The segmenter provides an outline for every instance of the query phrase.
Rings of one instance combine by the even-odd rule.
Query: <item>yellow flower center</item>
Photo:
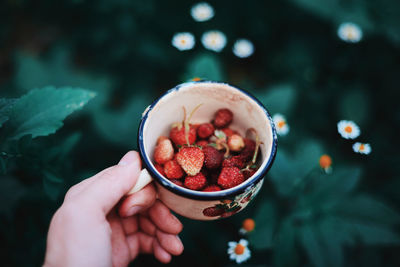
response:
[[[249,218],[243,221],[243,226],[242,224],[243,229],[247,231],[248,232],[249,232],[253,231],[255,227],[255,223],[253,219]]]
[[[186,42],[186,40],[185,39],[181,39],[181,44],[185,44]]]
[[[240,255],[242,255],[243,254],[245,250],[245,246],[241,245],[242,244],[237,244],[235,248],[235,254]]]
[[[278,122],[277,126],[278,124],[278,128],[283,128],[286,124],[286,122],[282,120],[283,121]]]
[[[330,156],[325,154],[326,155],[322,155],[319,160],[320,167],[324,169],[330,167],[332,163],[332,160]]]
[[[364,144],[361,144],[359,148],[360,151],[363,151],[365,148]]]
[[[347,133],[351,133],[352,131],[352,127],[350,126],[346,126],[344,129],[345,132]]]
[[[195,77],[191,80],[194,81],[200,81],[201,79],[199,77]]]

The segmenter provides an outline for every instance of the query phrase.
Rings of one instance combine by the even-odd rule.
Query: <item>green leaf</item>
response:
[[[15,100],[16,99],[12,99],[0,98],[0,128],[9,118],[9,113]]]
[[[350,218],[356,220],[374,223],[395,225],[400,222],[400,215],[395,211],[383,203],[375,199],[371,196],[367,195],[359,195],[349,198],[348,198],[341,202],[333,208],[333,212],[338,215],[344,218]]]
[[[292,84],[278,84],[280,85],[275,85],[268,88],[266,90],[264,93],[256,94],[261,101],[266,107],[271,114],[280,113],[285,115],[289,114],[293,107],[296,99],[297,93],[296,95],[296,90]]]
[[[364,223],[366,224],[360,223],[353,223],[353,229],[356,235],[360,237],[362,242],[367,245],[400,245],[400,240],[399,235],[387,227],[370,224]]]
[[[51,86],[40,89],[35,89],[23,96],[15,102],[9,116],[9,120],[5,126],[7,129],[7,135],[9,139],[16,139],[29,134],[34,138],[40,136],[45,136],[54,133],[63,125],[62,121],[70,114],[76,110],[80,109],[91,99],[95,96],[95,93],[86,90],[67,87],[57,89],[54,87]]]
[[[307,140],[299,144],[294,153],[291,153],[283,148],[279,149],[273,166],[269,172],[269,174],[274,185],[279,194],[283,196],[287,196],[291,194],[296,186],[298,186],[309,173],[318,166],[319,159],[323,152],[324,151],[322,147],[317,141]]]
[[[255,222],[255,227],[254,231],[250,233],[249,240],[252,246],[257,249],[261,250],[271,248],[273,244],[273,238],[275,230],[276,221],[275,214],[275,209],[273,205],[269,202],[263,202],[256,212],[256,214],[254,218]]]
[[[59,177],[53,173],[49,171],[44,170],[43,173],[43,187],[45,192],[50,199],[54,201],[59,197],[63,187],[63,179]]]
[[[211,54],[200,54],[188,63],[185,76],[183,80],[185,81],[197,77],[208,80],[220,81],[224,81],[225,79],[223,72],[223,69],[220,62],[217,57]]]
[[[296,232],[297,228],[293,226],[293,221],[289,219],[285,219],[282,223],[277,235],[275,242],[273,260],[274,258],[274,266],[281,267],[286,266],[284,267],[293,266],[298,266],[298,254],[296,246]]]
[[[338,226],[335,221],[329,218],[326,218],[316,225],[317,229],[316,230],[319,234],[319,239],[322,246],[324,250],[324,255],[323,255],[326,259],[326,263],[330,266],[334,267],[338,267],[343,266],[344,262],[343,248],[342,246],[348,242],[349,235],[340,230]]]
[[[20,199],[25,193],[26,192],[26,188],[20,183],[16,177],[7,176],[3,176],[0,180],[0,188],[2,189],[2,193],[0,195],[0,213],[2,214],[6,213],[9,217],[15,210],[15,207]]]
[[[314,225],[310,225],[308,224],[301,227],[300,226],[299,236],[300,242],[313,265],[317,267],[323,266],[327,266],[326,262],[325,261],[325,253],[319,240],[318,234],[316,230],[314,229]]]

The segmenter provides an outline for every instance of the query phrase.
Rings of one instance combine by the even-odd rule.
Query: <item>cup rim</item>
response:
[[[139,152],[144,166],[150,173],[156,182],[168,190],[183,197],[199,200],[217,200],[238,195],[259,182],[263,178],[274,162],[277,151],[277,135],[274,123],[268,111],[262,103],[257,98],[247,91],[227,83],[208,80],[201,80],[199,81],[191,81],[179,84],[171,89],[168,90],[150,104],[143,113],[139,126],[138,133],[138,140]],[[160,175],[153,166],[150,159],[145,153],[143,133],[143,129],[148,117],[149,113],[153,108],[162,98],[171,93],[178,90],[182,87],[192,84],[198,84],[200,83],[211,83],[228,85],[246,95],[256,102],[262,109],[270,123],[272,132],[272,139],[271,152],[269,156],[267,164],[264,167],[258,174],[251,177],[245,182],[232,188],[219,191],[209,192],[205,192],[186,189],[174,184],[166,178]]]

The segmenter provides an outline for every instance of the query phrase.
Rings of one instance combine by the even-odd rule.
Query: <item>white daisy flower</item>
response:
[[[353,139],[357,138],[360,134],[360,130],[359,127],[352,121],[343,120],[339,121],[337,125],[338,131],[341,136],[346,139]]]
[[[221,32],[216,30],[214,31],[209,31],[204,33],[201,40],[203,45],[206,49],[212,50],[216,52],[219,52],[225,47],[226,43],[226,35]]]
[[[372,150],[370,144],[366,143],[363,143],[357,142],[353,144],[353,150],[354,152],[367,155],[370,154],[371,150]]]
[[[191,8],[191,15],[195,21],[199,22],[203,22],[211,19],[214,15],[214,10],[212,6],[205,2],[201,2],[196,4]]]
[[[285,117],[281,114],[278,113],[274,115],[273,118],[272,118],[275,125],[276,130],[278,134],[284,136],[282,135],[287,135],[290,129],[289,125],[288,125]]]
[[[251,253],[249,249],[248,248],[248,241],[244,239],[242,239],[238,242],[233,242],[235,241],[228,242],[228,249],[227,251],[230,256],[230,259],[236,261],[237,263],[241,263],[247,260],[251,257]]]
[[[233,47],[233,52],[237,57],[242,58],[246,58],[252,55],[254,51],[254,47],[252,43],[249,40],[245,39],[238,39],[235,43]]]
[[[195,40],[194,35],[188,32],[180,32],[182,33],[177,33],[173,36],[172,41],[172,45],[181,51],[188,50],[189,50],[193,48],[195,44]]]
[[[346,42],[352,43],[356,43],[360,41],[363,37],[363,33],[360,27],[353,23],[347,22],[339,25],[337,33],[340,39]]]

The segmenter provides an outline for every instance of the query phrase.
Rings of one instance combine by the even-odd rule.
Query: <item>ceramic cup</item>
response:
[[[143,113],[138,134],[138,143],[144,169],[137,185],[132,189],[132,193],[138,190],[151,181],[151,176],[155,181],[159,199],[172,210],[185,217],[197,220],[213,220],[230,216],[242,210],[254,197],[260,189],[263,183],[264,176],[271,166],[275,157],[277,148],[277,141],[276,132],[271,117],[261,102],[245,91],[224,83],[208,81],[183,83],[168,91],[148,107]],[[260,166],[256,173],[240,185],[229,189],[215,192],[208,192],[196,191],[181,187],[171,182],[157,171],[153,163],[153,154],[157,140],[160,135],[168,136],[173,123],[183,121],[183,106],[189,111],[194,109],[198,104],[202,104],[191,119],[191,123],[198,123],[209,122],[219,108],[228,108],[233,112],[234,118],[230,128],[237,131],[244,137],[247,129],[252,128],[256,129],[262,143],[260,147]]]

